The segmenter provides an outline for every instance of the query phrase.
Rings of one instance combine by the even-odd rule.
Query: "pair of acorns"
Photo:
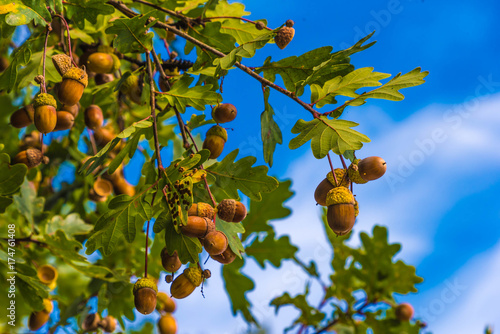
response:
[[[87,314],[82,324],[82,329],[86,332],[92,332],[96,331],[100,328],[105,332],[110,333],[114,332],[116,328],[117,324],[117,320],[113,317],[109,315],[101,319],[100,315],[97,313]]]
[[[177,323],[175,319],[172,314],[175,311],[176,307],[175,301],[166,294],[160,291],[157,295],[157,302],[156,309],[160,312],[161,316],[158,322],[158,328],[160,334],[175,334],[177,331]]]
[[[351,182],[362,184],[380,178],[386,172],[386,163],[381,157],[369,157],[361,160],[356,158],[347,169],[338,168],[334,170],[335,175],[331,172],[328,173],[326,178],[316,188],[314,196],[317,203],[323,206],[327,206],[327,221],[331,229],[338,235],[344,235],[350,232],[354,226],[355,220],[359,212],[359,207],[358,203],[349,189]]]
[[[152,313],[157,307],[158,297],[163,298],[163,295],[159,294],[155,280],[150,278],[145,277],[137,280],[133,288],[134,304],[138,312],[146,315]],[[172,297],[179,299],[189,296],[197,287],[201,285],[204,280],[210,278],[212,273],[207,269],[202,271],[198,266],[194,267],[189,267],[184,270],[183,273],[176,277],[171,286],[170,291]]]
[[[60,110],[56,111],[55,124],[54,128],[47,132],[66,130],[73,128],[75,118],[77,117],[79,110],[79,105],[76,104],[72,106],[62,105]],[[33,103],[15,111],[10,118],[10,124],[17,128],[23,128],[28,126],[34,122],[35,112]],[[47,113],[47,119],[42,120],[40,117],[37,122],[37,129],[40,127],[48,131],[54,122],[53,113]]]
[[[227,132],[224,128],[219,125],[215,125],[208,130],[206,134],[206,137],[203,143],[203,148],[210,150],[210,159],[214,159],[218,158],[221,154],[223,150],[224,146],[227,141]],[[232,121],[236,118],[237,114],[237,110],[235,106],[229,103],[225,103],[217,106],[212,110],[212,117],[217,124],[226,123]]]

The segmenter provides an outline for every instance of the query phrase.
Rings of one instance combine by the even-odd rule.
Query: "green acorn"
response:
[[[139,77],[134,75],[130,75],[121,85],[120,88],[120,92],[128,96],[134,103],[138,104],[142,104],[141,97],[142,90],[139,85]]]
[[[57,104],[55,98],[51,95],[47,93],[39,93],[35,98],[33,104],[34,110],[34,122],[37,129],[42,133],[46,134],[54,130],[57,123],[57,115],[56,110]]]
[[[223,150],[225,143],[227,140],[227,131],[219,125],[215,125],[208,130],[206,134],[206,137],[203,143],[203,148],[208,149],[211,153],[209,159],[215,159],[220,156]]]
[[[156,306],[156,296],[158,291],[156,284],[153,279],[147,278],[140,278],[134,285],[133,289],[134,299],[134,303],[136,308],[140,313],[145,314],[150,314],[155,310]]]
[[[88,56],[87,63],[87,67],[89,71],[97,73],[112,73],[117,71],[121,67],[121,62],[119,58],[112,53],[96,52]]]

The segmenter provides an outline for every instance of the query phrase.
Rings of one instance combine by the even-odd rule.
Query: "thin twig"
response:
[[[47,45],[48,39],[50,32],[52,29],[50,25],[47,25],[45,40],[44,44],[43,55],[42,63],[43,68],[42,71],[43,81],[40,85],[42,94],[43,93],[46,93],[46,82],[45,78],[46,68],[46,55]]]
[[[144,277],[147,278],[148,258],[148,248],[149,232],[150,220],[147,221],[146,233],[145,250],[145,265],[144,272],[145,270]]]
[[[336,186],[340,186],[339,185],[336,175],[335,171],[333,167],[332,161],[331,160],[329,152],[327,155],[331,170],[333,176],[336,184]]]
[[[67,35],[67,43],[69,56],[74,66],[78,66],[78,64],[74,61],[72,53],[71,42],[69,26],[67,22],[63,16],[58,14],[53,14],[53,16],[56,16],[60,18],[66,29]]]
[[[240,20],[250,23],[257,25],[257,22],[242,17],[228,16],[218,16],[216,17],[208,17],[204,18],[204,21],[208,21],[216,19],[236,19]],[[264,29],[266,29],[270,31],[272,31],[274,30],[266,26],[264,26]]]

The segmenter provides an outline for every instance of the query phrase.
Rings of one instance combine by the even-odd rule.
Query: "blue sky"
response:
[[[459,333],[482,333],[486,324],[500,326],[498,278],[500,274],[500,209],[495,196],[500,192],[500,155],[498,151],[500,117],[498,112],[500,105],[499,21],[500,3],[493,1],[470,2],[442,1],[314,1],[306,5],[301,1],[244,1],[253,19],[268,18],[270,27],[281,25],[287,18],[295,21],[296,34],[292,43],[283,51],[271,44],[259,52],[257,57],[243,63],[257,67],[269,54],[276,60],[326,45],[333,45],[335,50],[352,44],[363,35],[376,29],[376,45],[351,59],[357,67],[373,66],[377,71],[389,73],[407,72],[418,66],[430,71],[426,84],[404,91],[406,98],[403,102],[371,101],[364,106],[349,110],[345,118],[359,122],[359,129],[373,140],[360,151],[360,156],[380,155],[388,161],[388,172],[384,178],[355,189],[361,209],[352,243],[357,244],[359,231],[370,231],[375,223],[389,226],[390,241],[403,243],[402,259],[417,266],[417,273],[425,279],[418,294],[397,298],[415,305],[416,316],[427,322],[429,330],[436,334]],[[284,133],[284,145],[278,146],[271,175],[293,178],[296,195],[288,204],[295,210],[290,218],[274,224],[279,234],[290,234],[293,242],[301,247],[299,255],[306,260],[315,258],[320,268],[329,268],[329,248],[322,236],[320,221],[310,222],[318,212],[314,205],[313,192],[327,170],[328,162],[314,159],[308,146],[291,152],[286,145],[292,137],[289,131],[298,117],[309,119],[309,114],[291,101],[273,92],[270,101],[278,116],[278,122]],[[238,135],[229,135],[226,151],[236,148],[247,154],[256,154],[262,164],[258,124],[263,107],[259,84],[242,74],[232,73],[224,81],[224,100],[238,106],[238,118],[232,125]],[[210,324],[221,326],[219,333],[240,333],[246,328],[240,320],[231,318],[218,275],[214,275],[205,290],[206,299],[194,296],[180,302],[176,316],[179,322],[179,333],[210,333]],[[301,294],[306,277],[292,265],[286,263],[280,271],[269,266],[262,272],[251,260],[245,271],[258,278],[256,289],[249,295],[259,317],[276,334],[297,316],[292,309],[283,308],[277,316],[267,305],[269,298],[287,291]],[[207,310],[207,305],[220,311],[220,319]],[[193,313],[197,314],[197,322],[188,321]]]

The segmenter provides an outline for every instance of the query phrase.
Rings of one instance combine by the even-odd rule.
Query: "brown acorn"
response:
[[[115,78],[113,74],[109,73],[98,73],[100,74],[96,74],[96,75],[94,78],[96,85],[102,85],[110,82],[114,80]]]
[[[40,311],[36,311],[31,313],[28,321],[28,326],[29,330],[34,331],[38,330],[40,328],[45,324],[46,324],[50,317],[50,315],[53,309],[53,305],[51,301],[47,299],[43,300],[44,309]]]
[[[99,327],[100,327],[105,331],[103,332],[111,333],[115,331],[117,324],[117,320],[113,317],[109,315],[108,315],[99,322]]]
[[[63,80],[60,85],[58,91],[58,98],[61,103],[70,106],[75,105],[79,101],[83,94],[84,88],[86,88],[88,84],[88,77],[87,73],[83,69],[76,67],[71,67],[63,76]]]
[[[328,206],[327,215],[327,220],[330,227],[334,232],[340,235],[348,233],[352,228],[355,222],[355,211],[354,206],[355,202],[354,197],[350,191],[345,187],[340,186],[333,189],[327,194],[326,205]]]
[[[112,130],[105,128],[96,128],[94,131],[94,137],[97,145],[100,146],[104,146],[116,137],[116,134]]]
[[[176,308],[176,304],[174,300],[167,295],[166,293],[160,292],[157,295],[157,310],[162,311],[169,313],[170,313],[174,312]]]
[[[154,311],[156,307],[156,303],[157,287],[155,283],[152,279],[148,278],[140,278],[134,285],[133,289],[134,299],[134,303],[136,308],[140,313],[145,314],[149,314]]]
[[[395,309],[395,314],[397,319],[401,321],[409,321],[413,318],[414,310],[411,304],[407,303],[400,303]]]
[[[220,156],[223,150],[225,143],[227,140],[227,131],[223,128],[218,125],[216,125],[207,130],[206,137],[203,143],[203,149],[209,149],[210,153],[209,159],[215,159]]]
[[[72,61],[70,57],[68,55],[64,54],[56,54],[51,57],[53,62],[54,66],[60,75],[63,76],[69,69],[73,67]]]
[[[259,30],[263,30],[266,26],[266,24],[265,23],[261,21],[257,21],[255,24],[256,29]]]
[[[225,103],[217,106],[212,110],[212,118],[218,123],[224,123],[232,121],[236,118],[237,114],[237,110],[235,106],[229,103]]]
[[[16,128],[23,128],[33,123],[34,117],[34,108],[32,104],[31,104],[19,109],[12,114],[10,118],[10,124]]]
[[[177,332],[177,324],[175,319],[172,315],[167,313],[167,314],[162,315],[158,322],[158,326],[159,332],[161,334],[176,334]]]
[[[219,218],[227,222],[240,222],[246,217],[247,211],[245,206],[240,202],[233,199],[224,199],[218,204],[217,209],[217,213]]]
[[[29,148],[36,148],[40,149],[41,147],[41,141],[40,143],[41,134],[39,131],[35,130],[30,133],[26,134],[25,134],[19,143],[19,146],[20,150],[26,150]],[[47,145],[44,144],[44,151],[46,151]]]
[[[44,157],[41,151],[35,148],[29,148],[25,150],[20,152],[14,157],[13,162],[16,163],[22,163],[26,165],[29,169],[36,167],[42,163],[42,162],[46,164],[48,163],[48,157]]]
[[[57,121],[57,116],[56,109],[57,105],[55,100],[53,96],[49,94],[45,93],[39,93],[35,98],[33,103],[34,111],[34,122],[36,127],[41,133],[46,134],[50,132],[55,128]]]
[[[203,245],[205,249],[209,255],[219,255],[223,253],[227,249],[228,245],[228,240],[226,236],[223,232],[219,231],[214,231],[207,234],[203,240]]]
[[[93,188],[89,191],[89,198],[94,201],[98,202],[102,202],[106,201],[108,196],[111,195],[111,194],[113,190],[113,186],[111,182],[105,179],[101,178],[97,178],[94,182]]]
[[[286,21],[286,26],[281,28],[277,33],[275,37],[274,36],[274,40],[276,44],[280,49],[284,49],[292,40],[294,36],[295,32],[294,28],[293,27],[294,23],[291,19]]]
[[[167,272],[175,272],[180,268],[182,264],[178,256],[177,251],[174,251],[172,255],[169,255],[169,254],[166,247],[164,247],[161,252],[161,257],[162,265]]]
[[[170,290],[171,296],[177,299],[182,299],[190,295],[194,291],[196,287],[200,286],[203,280],[201,268],[200,270],[197,266],[196,268],[186,268],[183,273],[176,277],[171,286]]]
[[[186,225],[182,226],[181,229],[182,234],[189,237],[194,237],[203,238],[207,234],[209,229],[209,225],[211,221],[209,218],[205,217],[192,216],[188,216]]]
[[[372,156],[363,159],[359,161],[358,166],[359,175],[366,181],[376,180],[385,174],[387,168],[386,163],[382,158],[376,156]]]
[[[37,275],[39,279],[43,284],[47,286],[52,290],[57,286],[58,271],[52,266],[47,264],[46,264],[39,266],[37,269]]]
[[[72,114],[75,119],[78,115],[80,107],[80,104],[78,103],[76,104],[71,106],[63,105],[60,109],[60,111],[64,111],[68,112]]]
[[[84,114],[85,123],[88,128],[94,130],[99,128],[102,127],[103,121],[104,120],[103,115],[102,109],[97,105],[93,104],[86,108]]]
[[[96,52],[89,55],[87,59],[87,69],[92,72],[99,73],[112,73],[118,70],[121,64],[119,59],[116,55],[108,53],[100,52]]]
[[[57,114],[57,121],[56,126],[53,131],[67,130],[72,128],[74,124],[74,117],[70,112],[62,111],[58,111]]]
[[[87,314],[82,324],[82,329],[85,331],[90,332],[95,331],[99,328],[99,324],[101,320],[100,315],[97,313],[93,313],[91,314]]]
[[[218,255],[211,255],[212,258],[218,262],[224,264],[229,264],[233,262],[236,258],[237,255],[233,252],[229,246],[228,246],[224,252]]]
[[[193,203],[189,210],[188,211],[188,216],[191,216],[206,217],[210,219],[213,219],[214,215],[215,214],[214,209],[210,204],[202,202],[198,202],[200,203]]]
[[[125,178],[121,177],[112,181],[114,190],[116,194],[125,194],[131,197],[135,196],[135,187],[131,184],[127,182]]]

